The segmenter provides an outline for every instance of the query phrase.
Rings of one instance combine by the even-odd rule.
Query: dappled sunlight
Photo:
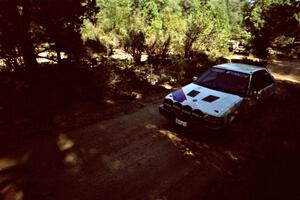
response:
[[[159,82],[160,78],[160,76],[153,73],[149,74],[146,76],[147,80],[151,85],[155,85]]]
[[[270,62],[273,64],[275,64],[279,66],[293,66],[297,68],[299,68],[300,67],[299,58],[298,60],[294,59],[284,60],[278,60],[274,59]]]
[[[67,172],[67,173],[75,175],[76,174],[79,172],[80,172],[81,168],[82,161],[81,159],[75,151],[69,151],[74,148],[75,143],[73,139],[72,139],[67,135],[62,133],[58,135],[57,144],[59,150],[67,152],[64,157],[64,160],[63,160],[66,166],[68,167]]]
[[[42,63],[54,64],[57,63],[57,53],[54,51],[46,51],[39,53],[37,58],[37,62],[41,64]],[[67,59],[68,57],[68,55],[64,52],[60,52],[60,55],[62,59]]]
[[[145,69],[141,68],[135,68],[134,67],[133,72],[137,74],[144,72]]]
[[[105,104],[110,105],[114,105],[115,103],[115,101],[114,100],[106,99],[104,101]]]
[[[270,71],[272,72],[271,73],[274,77],[275,79],[279,80],[288,81],[296,83],[300,83],[300,76],[292,75],[285,75],[279,74],[275,72]]]
[[[172,142],[172,143],[177,145],[183,140],[177,136],[179,135],[175,133],[168,130],[159,130],[159,133],[169,138]]]
[[[192,151],[187,148],[186,148],[184,152],[184,155],[189,156],[195,156],[195,155]]]
[[[69,134],[59,134],[47,132],[40,132],[36,134],[29,135],[29,133],[25,136],[20,134],[16,136],[19,138],[6,139],[6,142],[1,143],[4,148],[0,158],[0,199],[10,200],[11,199],[15,200],[43,198],[43,195],[47,195],[50,199],[63,199],[64,194],[70,195],[70,199],[74,199],[71,195],[75,192],[70,192],[74,176],[78,176],[78,173],[81,172],[82,166],[82,160],[79,153],[76,151],[71,151],[75,145],[75,140],[71,138]],[[47,193],[51,189],[51,194]]]
[[[163,83],[163,84],[158,85],[164,88],[169,90],[173,89],[173,86],[172,86],[167,83]]]
[[[19,162],[15,159],[9,158],[1,158],[0,161],[0,170],[2,170],[16,166]]]
[[[78,163],[78,158],[77,153],[76,155],[73,151],[72,153],[69,153],[65,158],[65,160],[64,158],[65,163],[72,165],[74,165]]]
[[[157,129],[158,128],[157,125],[153,124],[146,124],[145,128],[146,127],[148,129]]]
[[[227,155],[230,159],[235,161],[239,160],[237,156],[233,154],[235,153],[231,152],[233,151],[228,150],[224,151],[225,155]]]
[[[0,197],[2,196],[6,198],[4,199],[11,200],[23,200],[24,198],[24,192],[18,188],[19,187],[13,184],[10,184],[6,186],[1,190],[0,191]]]
[[[182,145],[184,144],[188,146],[192,146],[195,148],[204,150],[205,149],[210,149],[210,146],[204,142],[196,141],[198,140],[194,138],[190,138],[190,136],[188,135],[184,135],[187,133],[180,134],[167,130],[162,129],[162,130],[157,131],[161,134],[168,137],[172,142],[176,144],[181,143]],[[188,147],[186,150],[187,151],[189,151]]]
[[[7,169],[12,168],[18,165],[24,164],[28,161],[29,157],[30,159],[31,151],[29,151],[25,153],[20,157],[16,158],[7,158],[9,157],[5,158],[6,157],[0,158],[0,171],[3,170]]]
[[[58,148],[62,151],[68,150],[69,149],[73,147],[74,145],[74,141],[70,139],[67,135],[63,134],[61,134],[58,136],[58,140],[57,142]]]
[[[267,66],[268,69],[275,78],[279,80],[284,80],[296,83],[300,83],[300,66],[299,61],[293,60],[286,61],[284,60],[272,60],[272,63]]]
[[[233,60],[243,60],[245,59],[250,60],[255,62],[259,62],[263,60],[261,59],[260,59],[252,55],[248,56],[241,55],[235,54],[233,54],[231,55],[223,57],[230,61]]]
[[[65,164],[70,168],[67,171],[67,173],[74,175],[78,174],[81,170],[81,169],[82,162],[79,156],[74,152],[71,152],[67,154],[64,159]]]
[[[131,96],[132,96],[136,99],[142,99],[143,97],[142,93],[137,92],[133,91],[132,93],[131,91]]]
[[[6,197],[6,199],[22,200],[24,195],[22,191],[20,190],[19,190],[18,186],[12,183],[10,183],[12,178],[10,174],[4,175],[1,172],[5,172],[3,171],[8,170],[11,168],[17,167],[20,163],[18,160],[10,158],[1,158],[0,160],[0,198],[2,197]],[[5,183],[8,183],[6,186]]]
[[[135,91],[131,92],[133,91],[119,91],[120,94],[130,98],[132,99],[136,99],[139,100],[143,98],[143,94],[138,92],[133,92]]]
[[[144,62],[148,60],[148,55],[146,54],[142,54],[141,57],[141,62]]]
[[[162,130],[164,129],[157,131],[164,136],[165,136],[171,140],[171,141],[183,154],[184,155],[188,157],[193,157],[195,156],[195,152],[194,152],[188,147],[187,147],[182,138],[180,138],[178,134],[170,131],[168,130]]]
[[[109,56],[113,59],[121,60],[125,60],[132,61],[133,59],[132,55],[128,53],[121,49],[114,49],[114,51],[113,55]]]

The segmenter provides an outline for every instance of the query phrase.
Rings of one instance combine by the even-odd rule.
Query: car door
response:
[[[264,70],[260,70],[260,71],[255,72],[252,76],[250,88],[250,98],[257,103],[263,102],[264,101],[268,99],[273,94],[274,88],[274,80],[273,78],[268,71]]]

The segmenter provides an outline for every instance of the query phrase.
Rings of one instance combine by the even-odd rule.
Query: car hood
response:
[[[179,102],[183,105],[188,105],[192,107],[192,109],[198,109],[207,114],[220,117],[226,114],[230,110],[239,105],[243,99],[243,98],[237,95],[232,94],[219,91],[208,88],[191,83],[173,92],[166,96],[166,98],[175,101]]]

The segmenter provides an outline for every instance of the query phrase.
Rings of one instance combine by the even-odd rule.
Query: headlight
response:
[[[182,105],[178,102],[176,102],[173,104],[173,108],[177,109],[175,110],[181,111]]]
[[[192,116],[198,118],[202,118],[204,116],[203,112],[198,109],[197,109],[192,112]]]
[[[172,100],[168,99],[164,99],[163,104],[165,107],[170,108],[174,105],[173,104]]]
[[[192,113],[192,108],[190,106],[186,105],[182,107],[182,112],[187,115],[191,115]]]

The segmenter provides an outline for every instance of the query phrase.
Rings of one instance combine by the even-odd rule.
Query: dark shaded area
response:
[[[300,160],[298,155],[300,150],[299,146],[300,138],[297,130],[300,128],[299,123],[300,118],[297,114],[300,110],[298,103],[300,100],[300,85],[284,82],[280,82],[278,86],[282,95],[286,95],[284,99],[278,97],[267,105],[261,107],[257,111],[246,118],[242,124],[241,131],[234,134],[234,140],[240,140],[233,150],[243,155],[243,161],[233,168],[230,174],[226,173],[219,180],[215,180],[211,185],[205,198],[208,199],[217,199],[221,198],[226,199],[297,199],[300,194],[298,188],[298,181],[300,177],[299,166]]]
[[[6,0],[2,0],[0,4],[1,8],[0,15],[0,44],[1,48],[0,53],[0,58],[3,59],[8,67],[15,68],[23,64],[29,69],[36,68],[37,66],[37,58],[40,57],[39,53],[52,51],[56,53],[55,57],[47,56],[50,60],[54,60],[60,64],[62,61],[61,53],[63,52],[68,55],[68,59],[72,61],[83,60],[85,53],[81,37],[80,30],[85,19],[95,22],[95,16],[99,9],[96,5],[95,0],[83,0],[71,1],[67,0],[59,1],[50,1],[46,0],[42,1],[30,0],[14,1]]]
[[[63,109],[68,109],[71,105],[77,101],[101,101],[101,95],[103,94],[105,79],[104,74],[104,70],[99,68],[95,68],[79,67],[78,64],[71,64],[55,65],[45,65],[35,70],[31,71],[3,72],[0,74],[1,78],[1,98],[0,103],[3,107],[1,115],[3,120],[9,121],[17,118],[28,117],[38,118],[43,115],[54,113]]]
[[[273,143],[264,149],[269,151],[262,154],[263,158],[250,160],[244,163],[238,168],[234,174],[230,176],[226,176],[212,187],[207,199],[216,199],[216,198],[231,199],[297,199],[300,194],[298,188],[298,181],[300,176],[299,169],[299,157],[298,159],[299,148],[294,146],[297,144],[289,142]]]
[[[105,65],[98,65],[91,68],[74,63],[55,65],[42,65],[34,70],[27,71],[1,72],[1,84],[0,92],[1,96],[0,125],[0,199],[15,199],[20,195],[25,199],[92,199],[98,195],[96,190],[89,185],[83,186],[79,177],[85,178],[85,174],[80,175],[76,174],[84,161],[85,148],[80,145],[80,139],[70,133],[64,136],[61,131],[70,130],[98,122],[104,119],[109,119],[115,116],[129,113],[143,107],[145,102],[152,101],[166,91],[151,85],[137,77],[135,73],[128,69],[121,70],[112,62]],[[65,136],[76,143],[76,147],[65,150],[60,148]],[[144,103],[139,103],[133,91],[141,92]],[[85,166],[87,174],[92,166]],[[4,167],[12,161],[13,166]],[[117,85],[112,84],[113,80],[117,81]],[[110,68],[108,72],[106,67]]]

